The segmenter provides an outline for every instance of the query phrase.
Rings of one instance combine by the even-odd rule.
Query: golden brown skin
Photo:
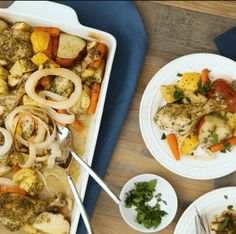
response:
[[[27,224],[32,224],[37,215],[45,211],[52,212],[58,212],[59,208],[64,207],[65,203],[62,197],[58,196],[54,199],[42,200],[35,199],[15,193],[0,193],[0,222],[2,222],[5,227],[11,231],[16,231],[20,229]]]

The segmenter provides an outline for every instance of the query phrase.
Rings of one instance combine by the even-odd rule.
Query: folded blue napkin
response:
[[[224,56],[232,59],[236,61],[236,27],[235,27],[231,29],[222,34],[215,38],[215,42],[219,50],[220,54]]]
[[[147,46],[147,38],[142,21],[133,3],[128,1],[56,1],[72,7],[77,12],[80,23],[84,25],[102,30],[112,34],[117,39],[117,49],[111,74],[103,116],[97,144],[93,162],[93,168],[100,176],[104,176],[107,167],[112,156],[113,151],[122,126],[126,117],[128,109],[132,99],[139,76],[140,70],[142,66]],[[90,177],[84,202],[85,208],[90,216],[92,213],[101,188],[97,185]],[[81,218],[77,232],[79,234],[85,234],[86,230],[82,222]]]

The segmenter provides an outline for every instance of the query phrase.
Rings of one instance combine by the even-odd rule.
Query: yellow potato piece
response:
[[[33,46],[33,49],[35,53],[47,51],[45,50],[47,49],[50,38],[50,34],[47,32],[38,31],[34,31],[33,33],[32,31],[31,38],[31,42]]]
[[[32,99],[32,98],[27,95],[24,95],[23,98],[23,104],[26,105],[34,105],[34,106],[38,104]]]
[[[7,82],[2,79],[0,79],[0,94],[4,94],[8,93],[8,87]]]
[[[177,87],[182,90],[184,91],[189,90],[194,91],[198,89],[198,83],[200,79],[200,73],[184,73],[181,78],[179,82],[177,83]]]
[[[31,61],[38,66],[42,65],[49,59],[44,53],[40,52],[36,54],[32,57]]]
[[[162,85],[160,89],[163,99],[168,103],[171,103],[177,100],[174,96],[174,94],[176,90],[175,85]]]
[[[189,137],[185,138],[181,145],[180,150],[183,155],[187,155],[191,153],[197,146],[199,142],[198,139],[199,138],[195,135],[191,134]]]

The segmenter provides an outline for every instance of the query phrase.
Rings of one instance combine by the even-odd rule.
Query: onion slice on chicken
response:
[[[12,145],[13,142],[11,133],[7,130],[4,128],[0,127],[0,131],[2,134],[4,138],[4,142],[2,146],[0,146],[0,156],[2,156],[6,154],[10,149]]]
[[[44,69],[38,70],[30,75],[30,76],[27,80],[25,86],[26,93],[36,102],[43,105],[57,109],[67,109],[75,105],[81,95],[82,90],[82,86],[80,77],[78,76],[73,72],[67,69],[63,68],[52,68],[50,69]],[[42,77],[47,76],[47,75],[51,75],[60,76],[64,78],[68,79],[73,82],[74,86],[74,90],[72,94],[65,100],[60,100],[56,101],[55,97],[61,96],[48,91],[47,92],[46,94],[44,91],[44,95],[40,95],[39,93],[36,93],[36,87],[39,81]],[[54,100],[50,100],[46,99],[45,95],[54,99]]]

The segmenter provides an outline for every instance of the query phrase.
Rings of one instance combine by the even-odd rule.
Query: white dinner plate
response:
[[[196,232],[195,220],[196,212],[196,207],[197,209],[201,215],[206,215],[208,223],[210,224],[210,219],[211,221],[212,216],[220,214],[222,211],[227,210],[227,206],[232,205],[235,209],[236,205],[236,188],[235,186],[233,187],[228,187],[217,189],[205,194],[193,202],[185,211],[182,215],[177,224],[175,229],[174,234],[195,234]]]
[[[179,80],[178,73],[191,72],[201,72],[204,68],[208,68],[210,71],[210,77],[236,79],[236,64],[234,61],[219,55],[203,53],[201,53],[184,56],[174,60],[166,65],[156,73],[147,86],[142,98],[140,108],[139,117],[141,132],[145,143],[147,147],[156,160],[169,170],[177,174],[188,178],[197,179],[213,179],[221,177],[236,171],[236,147],[233,148],[231,152],[223,153],[217,153],[215,159],[211,160],[200,160],[182,156],[181,160],[177,161],[173,158],[172,153],[166,141],[160,139],[163,133],[154,122],[153,118],[158,108],[164,104],[164,100],[161,96],[160,90],[160,86],[164,84],[171,84],[175,83]]]

